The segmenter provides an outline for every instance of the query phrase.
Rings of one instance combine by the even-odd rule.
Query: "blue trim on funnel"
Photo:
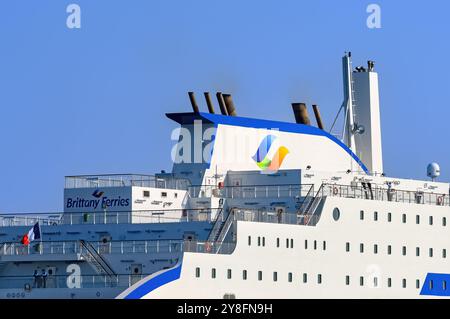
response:
[[[170,269],[155,276],[139,286],[123,298],[126,299],[139,299],[146,295],[152,291],[168,283],[176,280],[180,278],[182,264],[180,263],[177,267]]]
[[[327,137],[328,138],[337,144],[342,148],[358,163],[365,173],[370,174],[367,168],[364,164],[350,148],[334,136],[325,131],[313,126],[294,123],[276,121],[250,118],[233,116],[228,116],[200,112],[198,113],[170,113],[166,114],[167,117],[182,125],[183,124],[193,124],[195,120],[200,120],[205,123],[214,124],[216,126],[219,124],[246,127],[251,128],[272,129],[276,129],[280,131],[287,132],[321,136]]]

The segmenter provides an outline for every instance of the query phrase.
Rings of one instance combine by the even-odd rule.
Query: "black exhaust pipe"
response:
[[[236,110],[231,96],[230,94],[224,94],[222,95],[224,100],[225,106],[227,110],[228,115],[233,116],[237,116]]]
[[[311,124],[308,114],[307,108],[305,103],[292,103],[292,107],[294,114],[297,125],[298,124],[312,125]]]
[[[223,97],[221,92],[217,92],[216,95],[219,105],[222,115],[228,115],[227,109],[226,109]]]
[[[199,109],[195,99],[194,92],[188,92],[188,93],[190,100],[192,106],[193,112],[198,113],[199,113]]]
[[[215,112],[214,113],[214,108],[209,92],[204,92],[204,94],[206,101],[209,113],[214,114]]]

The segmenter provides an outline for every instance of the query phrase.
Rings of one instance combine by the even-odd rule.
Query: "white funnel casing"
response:
[[[379,95],[378,86],[378,74],[373,71],[373,62],[369,61],[367,69],[362,67],[352,70],[351,59],[350,53],[343,57],[344,100],[343,106],[345,109],[345,119],[343,141],[360,159],[366,166],[370,174],[377,175],[381,175],[383,171],[382,149],[380,119]]]
[[[356,133],[355,137],[356,153],[372,174],[379,175],[383,173],[382,143],[381,139],[380,110],[379,101],[378,78],[378,74],[372,70],[368,70],[360,72],[353,72],[354,89],[355,97],[355,124],[364,126],[364,133]]]

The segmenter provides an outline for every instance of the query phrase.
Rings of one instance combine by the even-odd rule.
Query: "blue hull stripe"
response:
[[[421,290],[420,295],[443,296],[450,296],[450,274],[434,273],[428,273],[426,277]]]
[[[251,128],[272,129],[276,129],[280,131],[294,133],[306,134],[310,135],[323,136],[328,138],[337,144],[347,152],[360,166],[368,175],[369,173],[367,168],[357,155],[341,141],[334,136],[325,131],[313,126],[294,123],[283,122],[250,118],[233,116],[228,116],[199,112],[201,113],[169,113],[165,115],[179,124],[193,124],[195,120],[200,120],[204,123],[215,124],[215,126],[220,124],[227,125],[231,125]]]
[[[141,285],[124,297],[124,299],[139,299],[154,290],[168,283],[176,280],[180,278],[181,272],[181,268],[182,264],[181,263],[176,267],[168,270],[150,279],[146,282]]]

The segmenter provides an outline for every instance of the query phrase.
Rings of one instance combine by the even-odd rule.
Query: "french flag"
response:
[[[23,236],[21,242],[21,243],[25,245],[29,245],[32,241],[37,240],[41,238],[41,232],[39,224],[39,222],[37,222],[28,232],[28,233]]]

